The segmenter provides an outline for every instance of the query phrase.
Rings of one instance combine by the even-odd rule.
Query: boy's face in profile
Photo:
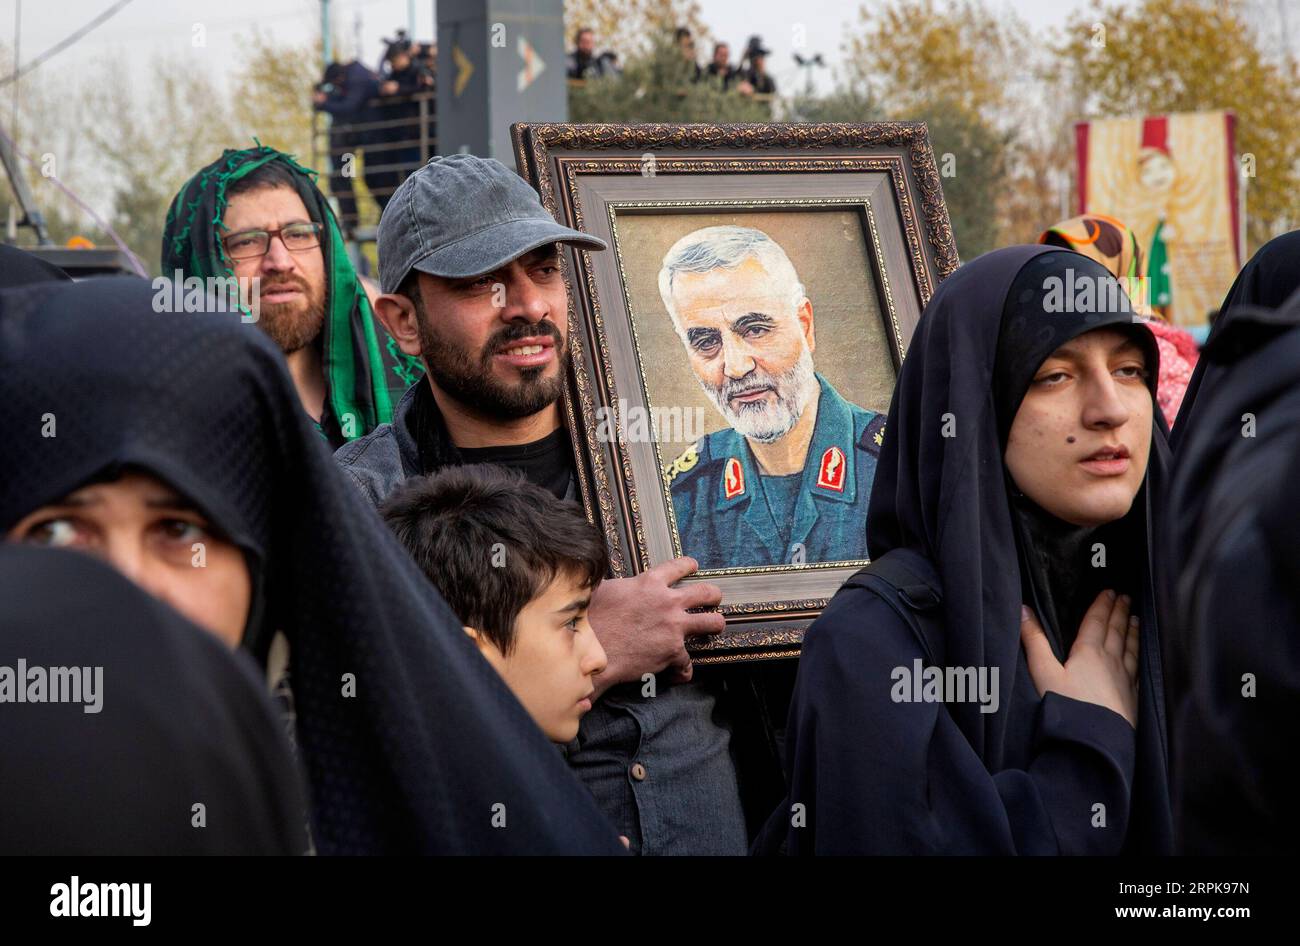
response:
[[[524,607],[516,619],[514,647],[507,657],[484,636],[467,628],[487,658],[550,740],[556,743],[568,743],[576,737],[581,716],[591,709],[591,696],[594,691],[593,675],[606,668],[606,655],[586,617],[593,589],[582,585],[575,574],[560,572],[542,592]]]

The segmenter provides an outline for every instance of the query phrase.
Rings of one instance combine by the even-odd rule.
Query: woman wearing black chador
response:
[[[1167,455],[1164,425],[1153,399],[1158,366],[1156,343],[1108,272],[1082,255],[1039,246],[1002,248],[964,265],[939,288],[919,321],[894,392],[866,524],[871,564],[842,587],[805,638],[787,732],[788,795],[756,843],[754,851],[805,854],[1102,854],[1167,852],[1170,836],[1161,676],[1150,562],[1150,513]]]

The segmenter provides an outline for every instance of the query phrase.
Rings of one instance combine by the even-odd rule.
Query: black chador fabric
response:
[[[244,551],[254,578],[254,604],[244,647],[261,656],[274,630],[288,637],[299,750],[309,779],[315,844],[321,853],[417,852],[434,853],[620,853],[621,845],[588,794],[462,630],[460,622],[333,463],[327,448],[303,414],[280,352],[263,332],[226,313],[188,313],[178,320],[153,313],[149,283],[132,279],[103,279],[63,286],[20,289],[0,294],[0,425],[10,432],[0,459],[0,533],[29,511],[129,466],[151,472],[193,501],[216,527]]]
[[[896,385],[868,515],[868,547],[873,560],[900,549],[931,563],[941,585],[934,634],[918,633],[872,587],[851,583],[837,593],[805,638],[787,733],[789,795],[755,848],[794,853],[1072,853],[1163,852],[1170,846],[1158,639],[1147,557],[1150,495],[1165,456],[1163,427],[1155,426],[1147,484],[1135,500],[1134,573],[1102,579],[1107,586],[1132,587],[1142,624],[1138,730],[1110,710],[1052,693],[1038,697],[1020,645],[1020,612],[1027,593],[1037,590],[1059,604],[1088,594],[1056,585],[1055,570],[1026,574],[1021,546],[1042,537],[1043,510],[1021,517],[1003,461],[1006,434],[1034,373],[1055,347],[1095,327],[1112,326],[1133,332],[1147,349],[1151,380],[1157,368],[1154,342],[1123,305],[1090,313],[1044,312],[1044,281],[1051,277],[1111,278],[1099,265],[1081,256],[1044,247],[1010,247],[967,263],[941,285],[919,322]],[[897,686],[898,673],[911,674],[921,665],[985,673],[997,701],[915,702]],[[1058,548],[1092,548],[1062,522]]]
[[[1232,333],[1235,339],[1231,346],[1214,346],[1217,357],[1208,359],[1203,353],[1190,379],[1170,437],[1171,448],[1180,449],[1185,430],[1194,425],[1198,399],[1223,379],[1226,369],[1222,364],[1235,356],[1228,350],[1253,349],[1279,333],[1300,324],[1300,308],[1290,307],[1283,313],[1283,304],[1300,290],[1300,229],[1279,236],[1260,247],[1242,269],[1225,297],[1204,348],[1205,352],[1211,351],[1211,344],[1234,323],[1238,310],[1253,309],[1245,330]],[[1271,314],[1260,310],[1280,310]]]
[[[0,544],[0,758],[0,855],[303,854],[307,848],[302,795],[290,749],[250,658],[235,653],[90,555]]]
[[[1132,595],[1141,589],[1132,580],[1142,572],[1132,553],[1147,548],[1143,528],[1145,504],[1139,502],[1125,519],[1099,527],[1078,527],[1054,517],[1023,496],[1008,474],[1006,480],[1015,535],[1024,602],[1034,609],[1059,659],[1065,661],[1085,612],[1103,589],[1110,588]],[[1058,347],[1086,331],[1104,326],[1130,331],[1144,349],[1152,380],[1159,353],[1150,331],[1133,329],[1133,314],[1126,297],[1117,295],[1118,306],[1106,305],[1101,312],[1049,312],[1049,307],[1074,308],[1053,285],[1069,287],[1090,278],[1105,286],[1113,285],[1103,267],[1080,264],[1077,253],[1043,254],[1025,263],[1006,293],[995,358],[993,380],[994,412],[1004,450],[1018,407],[1040,366]],[[1155,438],[1163,452],[1165,437]]]
[[[1300,770],[1295,761],[1296,723],[1300,715],[1300,502],[1296,497],[1296,470],[1300,468],[1300,327],[1278,333],[1283,317],[1300,325],[1300,296],[1276,312],[1244,308],[1203,353],[1224,371],[1220,382],[1202,392],[1194,422],[1184,432],[1161,531],[1171,567],[1165,571],[1163,612],[1172,618],[1165,640],[1175,828],[1180,852],[1192,854],[1293,854],[1300,842]]]

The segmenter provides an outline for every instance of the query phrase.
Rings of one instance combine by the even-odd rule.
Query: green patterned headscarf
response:
[[[316,184],[317,173],[298,164],[292,156],[259,144],[254,148],[224,151],[222,157],[193,176],[175,197],[169,209],[162,241],[162,271],[167,278],[179,269],[185,277],[234,277],[232,264],[225,251],[221,228],[229,186],[263,165],[276,160],[289,170],[312,221],[323,225],[321,245],[327,277],[325,317],[322,334],[322,357],[326,386],[326,409],[320,425],[327,439],[336,444],[360,437],[391,419],[393,404],[422,371],[419,360],[403,354],[385,333],[386,351],[381,351],[371,306],[350,260],[335,215]]]

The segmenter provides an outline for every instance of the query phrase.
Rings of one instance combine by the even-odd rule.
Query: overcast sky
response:
[[[41,69],[73,68],[79,58],[95,59],[104,54],[129,56],[137,65],[159,55],[179,52],[219,77],[228,74],[227,64],[240,59],[236,40],[255,24],[284,41],[308,42],[320,34],[320,0],[136,0]],[[856,23],[860,0],[702,0],[703,17],[715,36],[740,47],[749,35],[758,33],[773,51],[768,67],[787,90],[803,82],[792,59],[796,23],[804,27],[808,52],[821,52],[830,64],[838,62],[845,27]],[[0,41],[12,48],[18,35],[22,62],[28,62],[112,5],[112,0],[0,0]],[[436,2],[426,0],[331,0],[333,26],[345,55],[355,53],[359,34],[363,59],[373,64],[382,52],[381,37],[408,23],[408,9],[415,8],[414,36],[433,38]],[[1075,10],[1095,8],[1094,0],[987,0],[990,8],[1015,10],[1034,30],[1063,25]],[[196,51],[191,40],[196,23],[206,30],[207,46]],[[15,34],[15,9],[21,2],[21,30]],[[830,87],[830,75],[818,77],[819,88]]]

